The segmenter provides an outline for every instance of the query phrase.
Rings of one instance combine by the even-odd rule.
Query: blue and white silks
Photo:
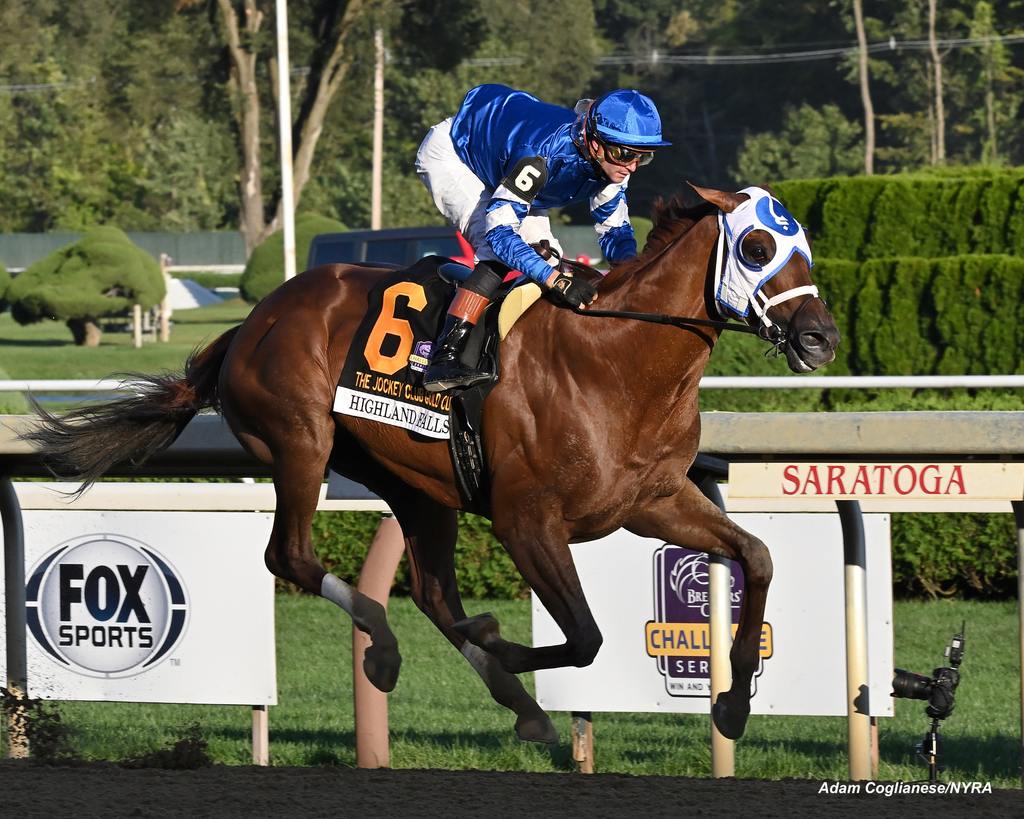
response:
[[[520,236],[520,228],[526,215],[588,199],[603,255],[612,264],[636,255],[636,241],[629,221],[626,194],[628,179],[620,184],[609,184],[578,151],[570,133],[577,116],[572,110],[545,103],[527,93],[499,85],[482,85],[470,90],[451,122],[450,136],[456,156],[482,182],[489,199],[471,204],[485,208],[483,237],[467,237],[480,256],[482,238],[495,257],[542,284],[551,274],[551,269]],[[542,156],[547,170],[547,180],[529,201],[502,183],[521,159]],[[453,223],[469,222],[444,213]]]

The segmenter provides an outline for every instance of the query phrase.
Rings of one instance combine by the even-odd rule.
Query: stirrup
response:
[[[428,392],[441,392],[456,388],[466,388],[489,379],[490,375],[485,372],[455,364],[447,367],[444,363],[437,366],[431,365],[424,374],[423,387]]]

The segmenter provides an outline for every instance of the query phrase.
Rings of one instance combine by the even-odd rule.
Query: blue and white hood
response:
[[[801,294],[819,295],[814,285],[796,288],[768,300],[760,289],[789,262],[793,255],[798,253],[804,257],[809,267],[813,266],[811,252],[804,229],[779,201],[767,191],[758,187],[748,187],[739,192],[750,197],[729,213],[719,212],[720,235],[716,261],[715,300],[720,313],[724,309],[741,317],[748,317],[750,306],[768,327],[772,324],[765,314],[769,306]],[[744,258],[740,251],[744,238],[755,229],[766,230],[775,241],[776,253],[766,264],[759,265]]]

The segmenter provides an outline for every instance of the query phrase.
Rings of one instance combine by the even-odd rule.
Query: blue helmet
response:
[[[646,149],[669,146],[670,142],[663,140],[661,119],[653,100],[636,90],[619,89],[608,93],[597,99],[590,108],[588,114],[588,130],[602,141],[625,146]]]

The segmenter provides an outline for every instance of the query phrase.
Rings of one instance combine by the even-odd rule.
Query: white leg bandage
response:
[[[351,616],[353,609],[354,593],[353,587],[328,572],[323,579],[321,589],[321,596],[333,602]]]

